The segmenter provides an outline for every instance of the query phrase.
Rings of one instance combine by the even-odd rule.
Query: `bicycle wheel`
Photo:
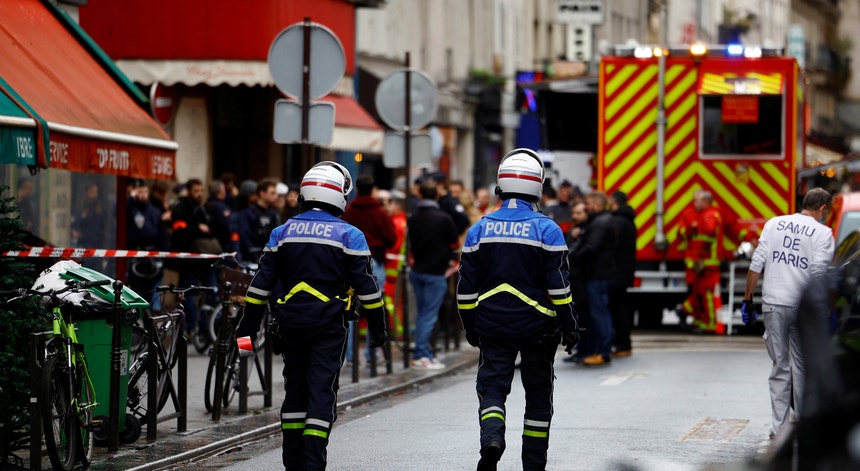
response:
[[[76,463],[80,437],[79,430],[79,421],[72,398],[74,394],[71,390],[72,379],[63,350],[46,356],[42,377],[41,389],[39,398],[45,442],[50,461],[54,470],[71,471]]]
[[[210,358],[208,363],[204,386],[204,405],[206,410],[211,413],[213,409],[215,388],[214,384],[215,380],[216,359],[217,349],[214,347],[209,350],[209,356]]]
[[[239,379],[240,377],[240,364],[241,358],[237,353],[237,348],[234,341],[233,346],[228,354],[227,363],[226,363],[223,395],[223,405],[225,408],[229,406],[239,389],[240,385]]]
[[[148,371],[149,353],[147,349],[148,335],[145,330],[135,327],[132,335],[143,336],[144,340],[139,343],[139,348],[134,354],[134,359],[129,370],[129,381],[127,403],[127,407],[135,417],[139,418],[141,422],[146,422],[147,418],[148,398]],[[166,386],[166,376],[168,372],[165,366],[159,360],[157,383],[158,407],[156,414],[162,410],[166,404],[169,396]],[[156,356],[153,361],[158,361]]]
[[[199,310],[199,314],[201,318],[194,328],[193,332],[191,332],[191,341],[196,351],[201,354],[206,352],[207,348],[212,344],[213,340],[210,323],[215,316],[221,309],[220,305],[214,307],[208,304],[202,304]]]
[[[225,356],[224,382],[218,386],[215,385],[217,353],[215,348],[210,349],[210,358],[205,379],[204,392],[204,404],[207,412],[212,412],[215,399],[215,388],[222,387],[222,401],[223,407],[228,407],[233,397],[231,393],[234,387],[238,388],[238,364],[236,361],[237,349],[233,340]]]
[[[223,306],[219,304],[211,313],[208,319],[207,324],[207,331],[210,341],[213,345],[217,345],[218,339],[218,333],[220,329],[221,315],[223,308]],[[236,306],[233,307],[236,309]]]
[[[83,367],[78,366],[75,381],[77,391],[80,393],[77,404],[79,420],[80,438],[78,451],[80,460],[85,467],[89,465],[92,459],[95,439],[96,434],[101,430],[94,430],[102,424],[93,424],[93,409],[91,406],[94,402],[93,392],[86,383]],[[78,362],[87,361],[79,357]]]

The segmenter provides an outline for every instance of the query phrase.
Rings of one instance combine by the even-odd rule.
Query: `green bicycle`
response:
[[[95,436],[106,425],[100,420],[93,420],[93,410],[97,405],[94,386],[90,377],[83,346],[78,342],[74,324],[66,320],[63,314],[63,307],[68,303],[62,295],[110,284],[111,279],[93,281],[79,282],[69,280],[64,288],[40,291],[29,288],[23,288],[1,294],[17,296],[8,301],[24,298],[40,298],[46,314],[50,312],[52,328],[45,343],[45,352],[39,396],[39,402],[44,434],[45,445],[53,469],[71,471],[79,461],[86,467],[92,459]]]

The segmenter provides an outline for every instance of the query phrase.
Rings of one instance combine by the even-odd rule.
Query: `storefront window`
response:
[[[26,243],[36,246],[73,247],[105,249],[116,248],[116,216],[117,212],[116,189],[117,176],[77,173],[56,169],[42,170],[32,176],[27,166],[3,165],[0,169],[0,184],[7,185],[11,188],[9,194],[15,196],[24,228],[29,234]],[[115,267],[113,259],[99,258],[90,258],[81,261],[83,265],[110,275]]]

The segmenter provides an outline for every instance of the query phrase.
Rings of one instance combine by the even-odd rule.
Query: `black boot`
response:
[[[493,439],[486,447],[481,450],[481,458],[478,463],[477,470],[480,471],[495,471],[497,468],[497,464],[501,456],[503,451],[501,442]]]

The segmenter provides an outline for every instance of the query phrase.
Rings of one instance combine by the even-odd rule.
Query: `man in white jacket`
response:
[[[788,423],[793,394],[795,414],[800,415],[804,390],[804,362],[801,353],[800,337],[798,329],[798,316],[808,314],[797,312],[801,297],[811,278],[823,275],[832,260],[834,252],[834,238],[830,228],[822,224],[831,207],[832,197],[825,189],[815,188],[804,196],[801,213],[774,217],[768,220],[763,229],[749,268],[745,294],[741,310],[744,323],[754,323],[759,314],[752,301],[752,296],[759,279],[764,275],[762,286],[762,316],[766,331],[764,335],[767,349],[773,363],[769,379],[769,385],[772,408],[772,423],[771,438],[782,431],[783,426]]]

